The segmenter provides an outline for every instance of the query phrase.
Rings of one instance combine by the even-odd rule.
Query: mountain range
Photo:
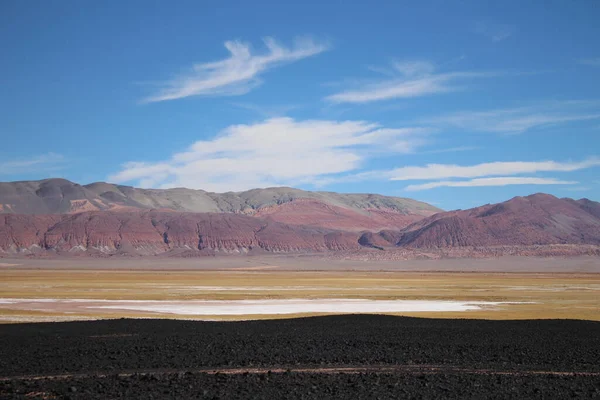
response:
[[[460,256],[474,252],[497,255],[492,249],[502,249],[501,253],[550,254],[600,254],[600,203],[589,200],[560,199],[548,194],[536,194],[471,209],[445,212],[431,205],[410,199],[368,194],[344,194],[328,192],[312,192],[289,188],[271,188],[219,194],[183,188],[169,189],[142,189],[105,183],[81,185],[62,179],[0,183],[0,255],[150,255],[192,256],[222,254],[293,253],[345,253],[375,252],[381,259],[401,252],[409,257],[427,251],[451,253]]]
[[[443,210],[428,204],[411,199],[368,194],[342,194],[330,192],[313,192],[284,187],[251,190],[243,192],[214,193],[184,188],[166,189],[142,189],[99,182],[86,185],[80,185],[64,179],[46,179],[48,180],[0,183],[0,213],[29,214],[69,214],[94,211],[128,211],[153,210],[204,213],[232,213],[267,218],[280,222],[292,224],[314,225],[327,228],[355,231],[402,227]]]

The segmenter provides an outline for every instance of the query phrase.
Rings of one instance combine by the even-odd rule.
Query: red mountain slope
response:
[[[273,220],[285,223],[307,225],[333,229],[358,231],[363,230],[400,229],[420,219],[441,211],[431,205],[411,199],[369,194],[345,194],[330,192],[313,192],[285,187],[255,189],[243,192],[214,193],[183,188],[165,189],[143,189],[100,182],[82,186],[64,179],[48,179],[43,181],[0,182],[0,213],[31,214],[69,214],[93,211],[111,211],[162,210],[201,213],[233,213],[259,217],[269,216]]]
[[[516,245],[577,244],[587,244],[600,245],[600,204],[587,200],[576,201],[569,199],[561,199],[545,194],[536,194],[525,197],[517,197],[503,203],[488,205],[468,210],[439,213],[415,223],[394,235],[387,232],[381,232],[370,239],[364,236],[360,239],[363,243],[381,247],[383,244],[406,247],[426,248],[443,247]]]
[[[424,215],[410,214],[404,214],[392,209],[368,209],[360,210],[340,207],[309,199],[301,199],[286,203],[262,208],[252,215],[257,217],[268,218],[280,222],[290,224],[316,226],[333,229],[352,231],[377,230],[385,228],[396,229],[404,227],[424,218]]]
[[[263,250],[273,252],[318,251],[359,249],[358,234],[283,224],[237,214],[214,214],[167,212],[113,212],[105,211],[63,215],[39,216],[5,214],[0,216],[0,249],[8,253],[45,251],[101,253],[108,254],[123,252],[137,254],[158,254],[177,249],[211,252],[240,253]]]
[[[317,217],[323,225],[338,225],[337,214],[345,221],[350,217],[346,210],[307,201],[288,202],[283,206],[257,212],[262,218],[232,213],[194,213],[167,211],[101,211],[56,215],[34,215],[0,214],[0,254],[27,254],[41,252],[55,252],[65,254],[130,254],[153,255],[165,253],[177,255],[262,252],[294,252],[357,251],[364,247],[383,249],[376,257],[395,259],[393,250],[410,252],[414,249],[429,249],[462,256],[474,253],[492,256],[519,249],[521,254],[590,254],[590,245],[597,250],[600,245],[600,204],[589,200],[559,199],[551,195],[538,194],[526,197],[517,197],[506,202],[472,209],[440,213],[414,223],[405,229],[390,229],[377,232],[350,232],[356,226],[348,226],[347,232],[299,224],[309,224]],[[563,244],[576,247],[567,250],[545,252],[543,246]],[[294,224],[285,224],[275,219],[287,220]]]

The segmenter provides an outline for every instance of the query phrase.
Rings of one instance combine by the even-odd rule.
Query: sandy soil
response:
[[[563,258],[559,257],[524,257],[508,256],[496,258],[478,259],[413,260],[399,261],[363,261],[336,259],[327,259],[317,255],[264,255],[262,256],[235,256],[184,258],[139,257],[79,258],[53,258],[47,259],[1,258],[0,269],[11,268],[16,264],[22,269],[84,269],[121,270],[263,270],[269,269],[287,271],[407,271],[423,272],[427,271],[454,272],[544,272],[548,273],[573,272],[600,273],[600,258],[587,256]]]
[[[269,270],[129,270],[0,268],[0,322],[16,322],[130,317],[138,318],[235,319],[258,319],[338,313],[384,313],[415,316],[423,315],[448,318],[520,319],[535,318],[570,318],[600,320],[600,274],[580,273],[505,273],[471,272],[291,271],[278,268]]]

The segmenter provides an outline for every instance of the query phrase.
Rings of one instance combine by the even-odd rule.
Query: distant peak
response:
[[[539,193],[532,194],[528,196],[525,197],[533,199],[538,198],[546,198],[559,199],[555,196],[550,194],[538,192]]]
[[[505,202],[508,203],[513,202],[521,200],[535,201],[548,200],[560,200],[555,196],[550,194],[544,193],[538,192],[540,193],[535,193],[530,195],[524,196],[517,196]]]
[[[37,181],[41,184],[55,184],[53,185],[66,184],[75,185],[77,184],[73,182],[63,178],[50,178],[46,179]]]

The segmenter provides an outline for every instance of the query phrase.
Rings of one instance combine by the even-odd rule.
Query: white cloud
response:
[[[560,185],[577,184],[577,181],[567,181],[550,178],[522,177],[495,177],[491,178],[480,178],[464,181],[440,181],[421,184],[411,185],[405,187],[405,191],[415,191],[426,190],[441,187],[472,187],[495,186],[520,185]]]
[[[447,148],[433,149],[434,150],[421,151],[420,154],[431,154],[452,153],[459,152],[476,150],[480,148],[481,147],[475,146],[458,146],[456,147]]]
[[[230,105],[255,113],[264,118],[269,118],[280,117],[284,116],[294,109],[301,108],[297,105],[287,105],[283,104],[275,105],[261,105],[250,103],[245,103],[235,102]]]
[[[393,67],[404,76],[409,77],[418,77],[432,74],[435,70],[435,66],[431,63],[426,61],[420,61],[417,60],[413,61],[394,62]]]
[[[426,61],[407,61],[393,63],[393,70],[377,69],[370,66],[370,70],[391,74],[392,78],[373,83],[362,85],[357,89],[343,91],[326,97],[327,101],[334,103],[364,103],[399,98],[411,98],[462,90],[465,85],[458,85],[457,82],[472,78],[495,76],[493,73],[465,72],[435,73],[435,65]]]
[[[600,108],[597,102],[565,101],[541,104],[536,106],[492,110],[488,111],[474,111],[460,112],[431,118],[421,121],[440,127],[454,127],[472,131],[511,134],[517,134],[532,129],[571,122],[600,119]]]
[[[594,157],[578,162],[564,162],[548,161],[526,162],[495,162],[466,166],[451,164],[428,164],[424,166],[411,166],[398,168],[390,170],[372,170],[335,176],[327,176],[317,180],[315,184],[323,186],[334,183],[348,182],[359,182],[371,180],[412,181],[437,181],[428,183],[407,186],[404,190],[417,190],[430,189],[443,186],[459,187],[476,186],[502,186],[519,182],[533,184],[559,184],[571,184],[576,182],[556,180],[551,178],[526,177],[525,179],[509,176],[516,175],[550,172],[570,172],[600,166],[600,158]],[[469,181],[446,181],[446,179],[457,179],[459,178],[476,178]]]
[[[50,152],[50,153],[39,155],[24,159],[12,160],[0,162],[0,175],[22,174],[27,173],[54,170],[60,169],[65,161],[64,157],[62,155]]]
[[[226,41],[225,46],[231,55],[227,58],[219,61],[196,64],[189,73],[180,76],[163,83],[164,88],[157,93],[146,98],[144,102],[154,102],[171,100],[200,95],[238,95],[245,94],[253,88],[261,84],[260,75],[267,70],[282,64],[292,62],[318,54],[327,50],[329,46],[324,43],[318,43],[311,39],[305,38],[298,38],[292,47],[288,48],[281,45],[273,38],[268,37],[263,40],[268,51],[264,54],[253,54],[250,44],[239,41]]]
[[[490,39],[494,42],[499,42],[504,40],[512,36],[515,31],[515,27],[510,25],[504,24],[495,24],[481,21],[475,24],[475,32],[484,36]]]
[[[579,63],[585,65],[591,66],[600,67],[600,57],[596,57],[598,58],[591,58],[583,59],[579,60]]]
[[[513,175],[542,172],[570,172],[593,167],[600,166],[600,158],[591,158],[580,162],[567,162],[563,163],[554,161],[522,162],[497,162],[485,163],[469,166],[461,166],[453,164],[429,164],[423,167],[404,167],[395,169],[386,173],[391,180],[430,180],[452,178],[471,178],[488,176],[509,175]]]
[[[155,163],[131,162],[124,165],[121,171],[108,179],[117,182],[136,182],[143,187],[174,187],[181,186],[216,191],[243,190],[252,188],[316,182],[327,175],[346,173],[360,168],[373,154],[387,153],[408,153],[424,143],[423,138],[429,131],[423,128],[392,129],[364,121],[342,121],[316,120],[296,121],[290,118],[273,118],[251,125],[235,125],[228,127],[213,139],[199,141],[190,146],[187,151],[175,154],[168,161]]]

